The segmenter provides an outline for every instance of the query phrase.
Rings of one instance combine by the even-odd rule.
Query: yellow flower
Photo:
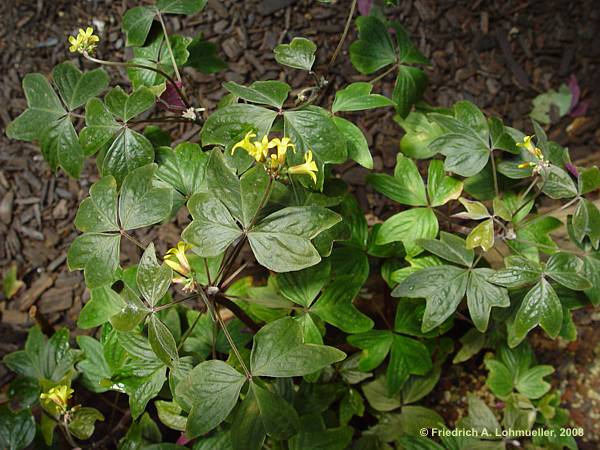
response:
[[[517,143],[516,145],[520,147],[524,148],[531,154],[537,158],[541,160],[543,160],[544,159],[542,151],[532,143],[533,136],[525,136],[523,140],[523,143]]]
[[[290,148],[295,152],[295,146],[288,137],[283,137],[281,140],[277,138],[273,139],[269,144],[269,148],[277,147],[277,161],[280,167],[285,164],[287,149]]]
[[[186,252],[191,249],[190,245],[181,241],[173,248],[169,249],[165,255],[164,260],[165,263],[181,276],[186,277],[190,274],[191,268],[187,257]]]
[[[60,410],[65,411],[67,407],[68,401],[72,396],[74,390],[69,387],[65,385],[59,385],[52,388],[46,393],[40,394],[40,398],[42,402],[48,405],[54,404],[60,408]]]
[[[256,134],[251,131],[246,134],[244,138],[233,146],[231,152],[232,156],[239,147],[243,149],[249,154],[258,162],[263,162],[267,156],[268,152],[269,144],[267,135],[263,136],[262,141],[255,141],[251,142],[250,139],[256,137]]]
[[[87,27],[86,30],[80,29],[76,37],[72,36],[69,36],[68,40],[71,45],[69,48],[70,52],[88,53],[92,53],[96,47],[97,42],[99,42],[99,37],[93,34],[94,31],[92,27]]]
[[[316,164],[312,158],[312,151],[309,150],[304,156],[305,163],[291,167],[287,170],[289,174],[308,174],[316,185],[317,179],[316,173],[318,173],[318,169]]]
[[[521,169],[528,168],[536,166],[537,165],[533,162],[526,162],[518,165],[517,167]]]

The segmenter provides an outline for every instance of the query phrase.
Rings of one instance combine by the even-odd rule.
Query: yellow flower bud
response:
[[[168,250],[164,258],[164,262],[170,267],[177,273],[183,277],[187,277],[191,273],[191,269],[186,253],[192,247],[181,240],[175,247]]]

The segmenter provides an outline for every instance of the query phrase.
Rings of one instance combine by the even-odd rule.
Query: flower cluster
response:
[[[52,388],[47,392],[40,394],[40,398],[43,404],[46,408],[51,410],[55,410],[60,413],[63,413],[67,411],[68,401],[72,396],[74,390],[66,385],[59,385]]]
[[[73,53],[78,52],[82,54],[86,53],[91,54],[96,47],[99,41],[99,37],[93,34],[94,31],[92,27],[88,27],[85,31],[83,29],[79,29],[77,36],[69,36],[68,40],[71,45],[68,50]]]
[[[522,143],[517,143],[516,145],[525,149],[538,160],[536,162],[532,161],[525,162],[518,165],[518,168],[528,168],[533,167],[534,173],[539,173],[543,168],[548,166],[548,162],[546,162],[543,154],[540,148],[536,147],[532,142],[533,136],[525,136]]]
[[[290,149],[295,152],[295,146],[288,137],[269,139],[267,135],[264,135],[261,140],[253,140],[257,135],[251,131],[246,134],[244,138],[233,146],[231,152],[233,155],[238,148],[243,149],[259,163],[268,163],[268,169],[273,173],[278,174],[285,169],[287,150]],[[304,156],[305,163],[287,168],[287,174],[304,175],[309,175],[315,184],[317,180],[316,173],[318,173],[318,168],[312,157],[312,151],[309,150]],[[271,149],[276,149],[276,152],[270,152]]]

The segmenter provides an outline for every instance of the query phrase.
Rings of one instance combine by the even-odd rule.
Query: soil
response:
[[[459,99],[470,99],[489,114],[495,114],[517,128],[530,130],[528,115],[533,97],[575,77],[588,108],[583,118],[564,117],[547,130],[551,138],[570,148],[574,162],[585,166],[600,160],[600,97],[596,92],[600,83],[598,34],[600,30],[600,4],[594,0],[561,1],[505,0],[407,0],[391,10],[394,17],[408,28],[417,44],[432,63],[427,70],[431,83],[424,98],[433,105],[448,106]],[[64,173],[52,174],[35,145],[7,140],[3,132],[0,136],[0,274],[14,264],[25,286],[10,300],[0,296],[0,356],[22,347],[28,326],[37,321],[53,327],[65,325],[74,330],[79,311],[88,297],[79,272],[69,272],[66,263],[66,250],[77,233],[72,224],[79,202],[86,196],[89,185],[97,179],[95,167],[90,161],[79,180],[69,179]],[[328,63],[342,32],[351,1],[335,0],[329,5],[312,0],[210,0],[204,12],[192,18],[168,17],[169,29],[189,35],[201,34],[218,45],[229,69],[216,75],[204,75],[186,68],[183,75],[189,92],[211,111],[225,92],[220,85],[225,79],[243,83],[280,77],[297,89],[310,83],[299,71],[281,70],[273,58],[271,48],[296,36],[306,36],[319,44],[316,71],[331,81],[327,96],[348,82],[368,79],[355,72],[345,55],[357,32],[353,25],[341,54],[328,71]],[[103,59],[123,60],[128,54],[119,26],[122,12],[140,2],[122,0],[13,0],[0,3],[0,118],[2,129],[26,107],[20,80],[28,72],[49,73],[54,65],[68,58],[83,67],[92,68],[67,52],[66,38],[78,29],[92,24],[103,38],[97,54]],[[574,343],[548,340],[537,334],[534,341],[540,352],[540,360],[558,366],[553,383],[564,391],[563,398],[574,425],[585,427],[580,449],[596,449],[600,444],[600,363],[600,334],[595,332],[600,316],[591,309],[583,309],[575,317],[580,339]],[[393,112],[385,111],[351,114],[365,133],[374,155],[375,171],[392,169],[402,131],[392,120]],[[374,223],[393,213],[395,207],[364,185],[366,170],[349,162],[337,174],[352,186],[363,208]],[[447,369],[440,385],[456,400],[455,411],[448,411],[448,405],[438,407],[450,421],[462,414],[464,391],[478,389],[482,384],[480,375],[468,380],[463,368]],[[137,236],[144,241],[161,241],[159,251],[177,242],[179,229],[188,219],[180,216],[175,223]],[[173,128],[172,132],[182,140],[198,141],[198,127]],[[124,262],[138,260],[137,249],[124,245]],[[390,95],[393,79],[387,77],[375,89]],[[109,70],[114,83],[126,84],[123,72]],[[11,377],[0,364],[0,387]],[[468,381],[465,387],[458,389],[456,379]]]

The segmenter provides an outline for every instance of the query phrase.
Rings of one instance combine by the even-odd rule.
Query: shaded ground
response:
[[[407,0],[393,13],[411,32],[415,40],[433,64],[428,70],[431,82],[425,98],[434,105],[447,106],[460,99],[468,99],[516,127],[529,129],[527,118],[533,97],[576,76],[589,108],[584,120],[577,122],[569,135],[566,130],[574,119],[566,117],[548,131],[553,139],[571,148],[574,159],[585,165],[600,159],[599,97],[593,89],[600,84],[598,35],[600,20],[600,8],[595,0],[563,1],[511,1]],[[27,310],[34,305],[46,322],[73,327],[82,304],[87,300],[80,273],[68,273],[65,262],[65,250],[76,235],[72,223],[79,201],[84,198],[96,172],[91,162],[79,181],[68,179],[64,174],[52,175],[36,147],[26,143],[9,141],[2,132],[0,139],[0,273],[15,262],[26,286],[9,302],[0,297],[0,356],[21,346],[28,326],[32,323]],[[199,33],[219,45],[230,69],[213,77],[185,70],[184,78],[192,85],[189,89],[211,110],[224,92],[219,83],[230,79],[241,83],[280,77],[280,67],[273,61],[271,48],[301,34],[319,43],[317,72],[326,76],[335,88],[351,81],[364,80],[341,54],[329,73],[324,72],[343,29],[349,1],[334,0],[333,5],[324,5],[312,0],[286,1],[290,6],[262,15],[274,1],[209,0],[209,5],[201,15],[186,20],[170,17],[169,28],[191,35]],[[0,119],[3,128],[26,107],[19,81],[27,72],[49,73],[54,65],[72,56],[66,50],[66,36],[91,23],[101,31],[100,58],[120,60],[125,56],[119,18],[125,9],[140,2],[114,0],[16,0],[0,4]],[[593,331],[598,317],[585,310],[576,319],[582,340],[557,353],[552,350],[565,345],[540,340],[540,347],[549,350],[541,356],[559,367],[556,378],[557,385],[566,388],[564,400],[570,404],[573,422],[585,427],[590,449],[598,446],[600,407],[596,393],[600,385],[597,350],[600,334]],[[353,116],[366,134],[375,158],[375,170],[389,169],[394,166],[401,129],[393,122],[390,110]],[[374,220],[389,215],[393,207],[364,186],[365,170],[349,163],[340,170],[340,176],[353,186],[362,205]],[[141,239],[161,238],[163,248],[177,242],[179,224],[166,226]],[[286,71],[281,75],[296,88],[308,81],[298,72]],[[198,141],[197,128],[174,130],[184,139]],[[378,88],[390,95],[394,80],[385,78]],[[125,247],[124,253],[137,260],[136,249]],[[357,33],[353,26],[343,52]],[[113,81],[123,80],[123,74],[113,70]],[[0,365],[0,386],[8,377]]]

